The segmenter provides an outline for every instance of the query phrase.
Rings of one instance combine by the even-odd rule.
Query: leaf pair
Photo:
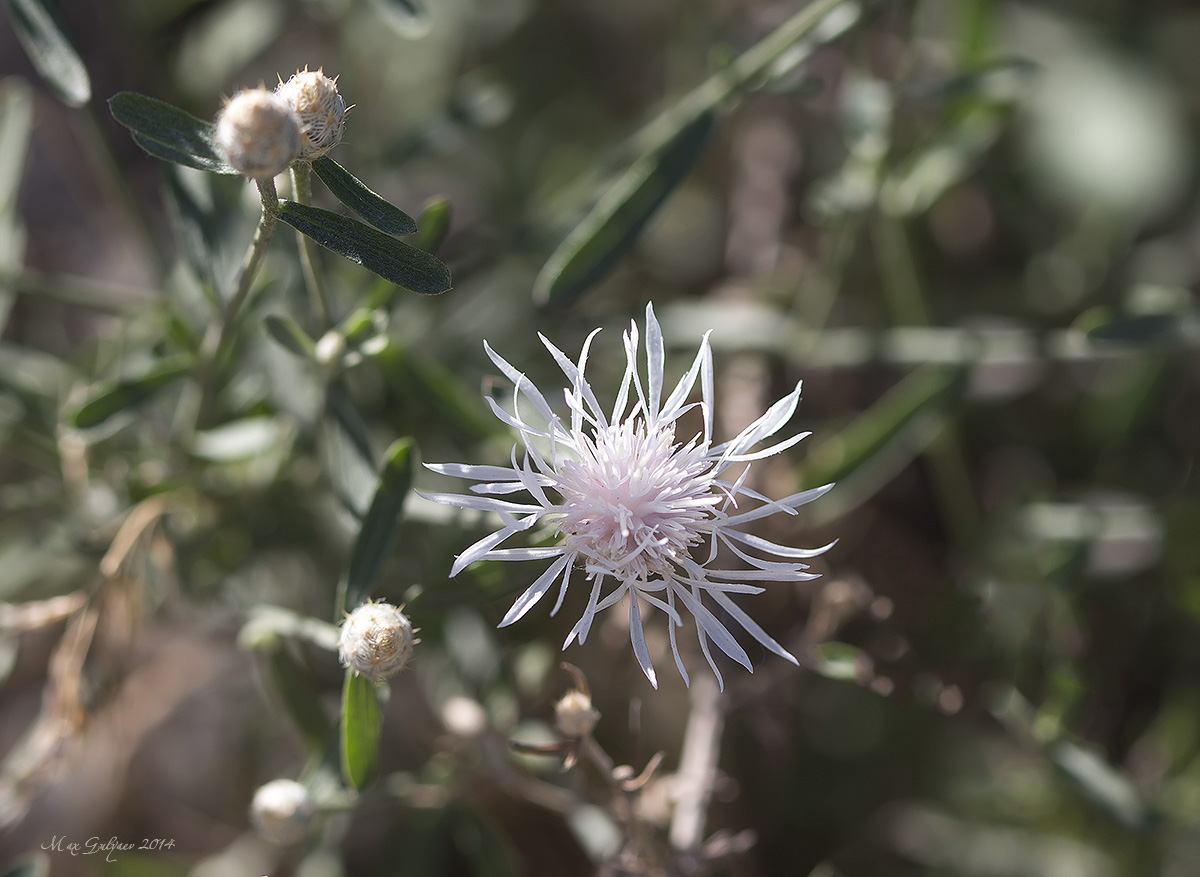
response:
[[[451,276],[445,265],[430,253],[397,240],[390,235],[407,235],[418,231],[417,223],[408,214],[388,202],[331,159],[323,156],[312,163],[317,175],[342,203],[370,225],[339,214],[287,200],[278,203],[277,217],[314,241],[397,285],[422,293],[440,293],[450,288]],[[110,112],[119,123],[129,128],[136,143],[150,155],[168,162],[222,175],[236,173],[222,157],[214,142],[215,126],[163,101],[132,92],[121,92],[109,100]]]

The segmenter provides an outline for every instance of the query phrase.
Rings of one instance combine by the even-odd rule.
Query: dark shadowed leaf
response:
[[[341,751],[343,776],[348,785],[357,790],[364,788],[374,776],[378,767],[378,754],[382,717],[382,713],[375,684],[351,670],[347,670],[344,684],[341,723]]]
[[[223,174],[237,174],[219,155],[213,142],[214,126],[171,104],[134,92],[122,92],[109,99],[110,112],[119,123],[131,130],[135,142],[148,153],[160,159],[205,171]]]
[[[415,455],[412,439],[405,438],[394,442],[386,453],[377,488],[354,547],[347,576],[344,609],[351,610],[367,600],[372,585],[391,549],[399,523],[403,504],[412,484],[415,462]]]
[[[372,226],[393,235],[408,235],[417,231],[419,225],[412,217],[377,194],[338,164],[327,157],[321,157],[312,163],[315,172],[335,196],[344,204]]]
[[[326,398],[327,407],[337,425],[355,450],[367,465],[373,468],[375,464],[375,458],[372,452],[368,428],[343,381],[335,378],[327,387]]]
[[[286,710],[313,750],[320,750],[331,736],[332,723],[322,707],[320,687],[312,672],[302,664],[285,643],[280,643],[269,655],[270,670],[275,687]]]
[[[114,415],[133,408],[147,401],[160,391],[188,373],[192,365],[186,360],[174,359],[161,362],[141,376],[121,381],[94,395],[77,410],[70,420],[72,426],[82,429],[98,426]]]
[[[433,294],[443,292],[451,287],[450,271],[435,257],[350,218],[321,209],[284,200],[279,203],[279,218],[318,243],[390,281],[413,291]]]
[[[534,283],[534,299],[540,304],[564,304],[570,302],[603,277],[632,244],[659,207],[685,177],[699,159],[714,125],[715,114],[706,112],[684,126],[662,146],[643,156],[625,172],[551,255]]]
[[[275,314],[269,314],[264,319],[264,325],[269,335],[284,348],[297,355],[309,359],[315,359],[316,351],[316,343],[297,323],[288,316]]]
[[[1122,316],[1090,329],[1087,333],[1088,337],[1092,341],[1135,346],[1177,341],[1188,333],[1190,324],[1193,329],[1196,321],[1193,315],[1164,313]]]
[[[91,98],[91,83],[84,64],[45,8],[39,0],[7,0],[10,17],[17,36],[36,70],[48,83],[64,103],[74,107],[84,106]]]

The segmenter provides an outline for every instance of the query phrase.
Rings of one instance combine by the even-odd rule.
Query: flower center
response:
[[[563,496],[561,529],[566,550],[580,553],[591,565],[625,581],[646,581],[651,573],[668,574],[683,555],[709,532],[705,524],[721,497],[713,492],[704,451],[693,442],[682,446],[672,445],[673,431],[666,427],[650,432],[641,418],[597,431],[593,438],[579,436],[577,459],[562,463],[557,488]]]

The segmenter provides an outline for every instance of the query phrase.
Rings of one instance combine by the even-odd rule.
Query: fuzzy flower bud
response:
[[[339,642],[339,655],[342,664],[374,682],[382,681],[397,673],[407,664],[416,641],[411,623],[399,608],[383,602],[373,603],[369,602],[355,609],[344,622]]]
[[[302,784],[290,779],[275,779],[260,787],[255,794],[250,809],[250,818],[255,828],[263,838],[277,845],[290,845],[302,840],[309,829],[315,813],[315,807],[309,792]]]
[[[322,69],[311,73],[307,67],[277,87],[276,94],[286,102],[299,117],[301,128],[301,144],[299,157],[308,160],[320,157],[339,143],[343,135],[344,119],[347,109],[345,101],[338,91],[335,80],[324,76]]]
[[[577,689],[572,689],[555,704],[556,726],[559,732],[568,739],[576,739],[591,735],[601,715],[593,706],[587,693]]]
[[[301,147],[300,119],[286,102],[271,92],[261,88],[239,92],[225,105],[217,121],[215,140],[225,160],[238,172],[257,179],[271,178],[285,170],[298,155]]]

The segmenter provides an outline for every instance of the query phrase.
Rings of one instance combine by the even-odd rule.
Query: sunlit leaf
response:
[[[629,247],[668,196],[688,174],[701,155],[714,125],[714,113],[705,113],[683,127],[663,146],[642,157],[610,187],[596,205],[550,256],[534,283],[534,300],[542,304],[564,304],[570,302],[607,274]]]
[[[227,462],[246,459],[262,454],[275,447],[286,437],[287,431],[277,418],[265,416],[240,419],[208,430],[198,431],[193,438],[191,450],[196,457],[215,462]]]
[[[377,488],[355,544],[347,574],[344,605],[344,609],[353,609],[365,601],[378,574],[390,552],[400,520],[403,504],[411,487],[415,464],[415,451],[411,438],[395,441],[386,453]]]
[[[50,14],[39,0],[6,0],[10,18],[17,36],[35,68],[53,89],[62,101],[70,106],[81,107],[91,99],[91,83],[85,66]]]
[[[451,285],[450,273],[444,264],[434,256],[395,239],[371,227],[335,213],[290,201],[280,201],[279,214],[280,219],[329,249],[390,281],[413,291],[432,294],[446,291]]]
[[[373,778],[378,768],[378,755],[382,718],[382,713],[375,684],[351,670],[347,670],[343,690],[341,725],[341,756],[343,776],[348,785],[357,790],[364,788]]]
[[[413,218],[370,189],[336,162],[326,157],[320,157],[311,164],[317,175],[340,201],[372,226],[393,235],[407,235],[418,231],[418,224]]]
[[[828,678],[846,681],[856,681],[859,677],[859,671],[863,658],[861,650],[847,643],[832,641],[818,644],[812,651],[811,666],[816,672]]]
[[[95,394],[70,417],[71,426],[82,429],[90,428],[101,424],[113,416],[141,405],[168,386],[189,373],[191,366],[188,360],[175,359],[161,362],[139,377],[123,380]]]
[[[213,141],[214,126],[171,104],[134,92],[122,92],[109,99],[110,112],[116,120],[131,131],[133,138],[144,151],[160,159],[205,171],[223,174],[237,174],[218,153]]]

